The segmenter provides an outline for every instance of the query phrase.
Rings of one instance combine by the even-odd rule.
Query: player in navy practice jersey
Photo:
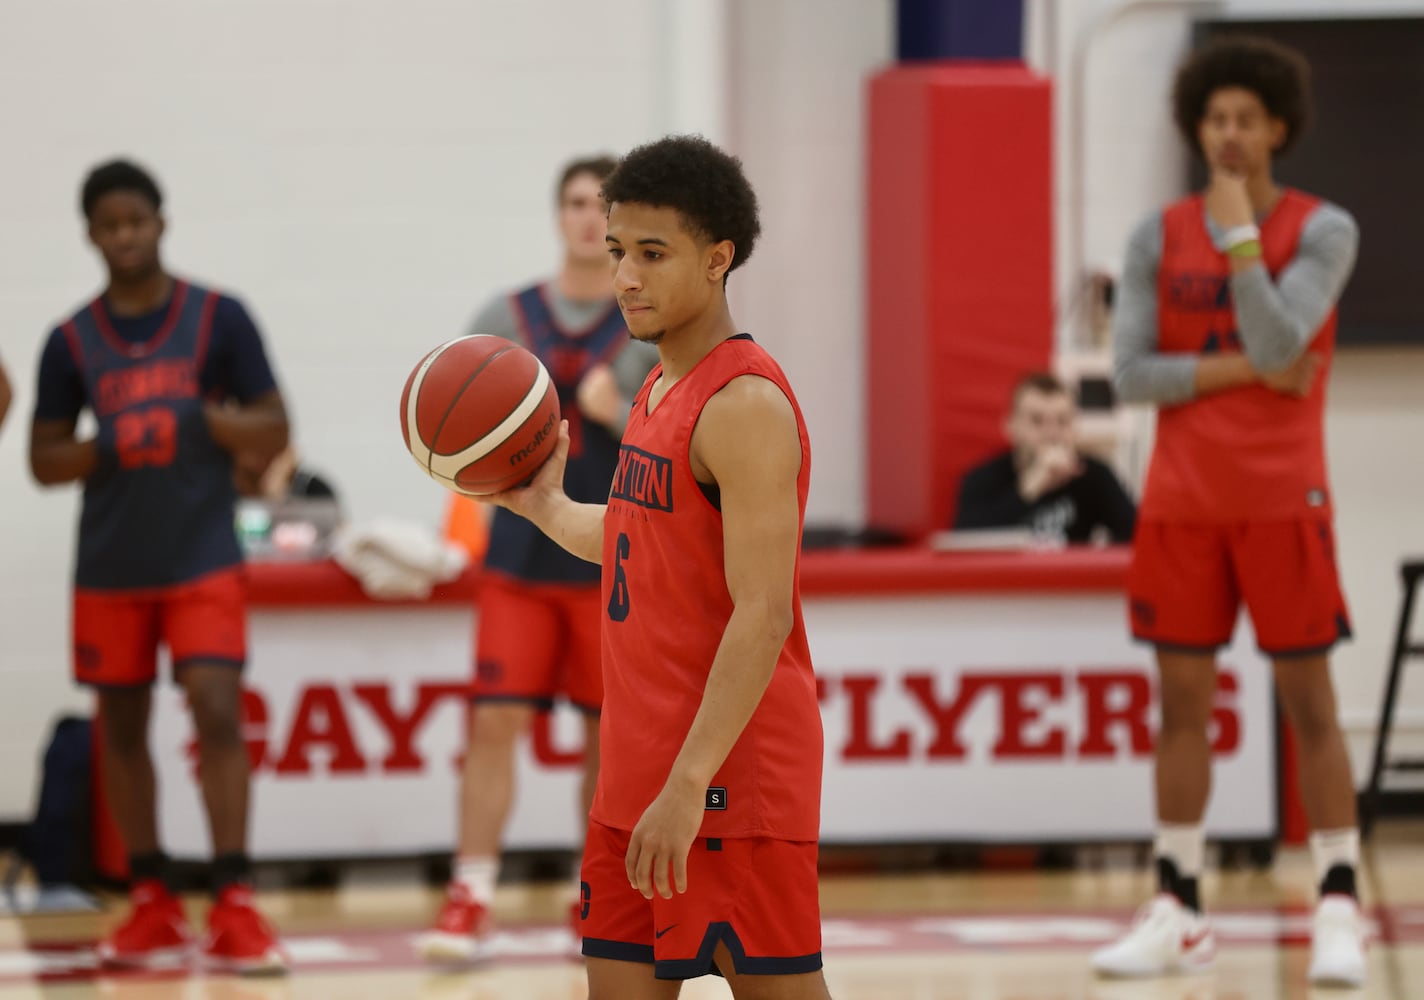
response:
[[[192,712],[199,751],[199,773],[213,841],[213,904],[204,947],[212,963],[242,971],[280,970],[286,963],[273,932],[253,907],[246,842],[250,760],[240,730],[241,672],[245,659],[245,579],[234,527],[234,468],[258,471],[287,444],[286,410],[254,323],[237,300],[172,276],[160,263],[159,244],[164,231],[161,192],[150,175],[130,162],[112,161],[94,169],[83,184],[82,203],[90,240],[103,258],[109,280],[103,292],[51,332],[42,353],[30,445],[30,469],[41,484],[84,483],[75,572],[73,643],[75,679],[96,689],[102,718],[104,788],[129,855],[133,912],[99,947],[101,957],[114,964],[142,964],[189,948],[192,940],[181,906],[166,884],[166,861],[158,840],[154,771],[147,738],[158,643],[164,644]],[[77,438],[77,419],[87,407],[98,425],[94,437]]]
[[[497,877],[502,834],[514,796],[514,748],[535,714],[561,696],[584,714],[585,744],[581,826],[589,808],[598,766],[598,721],[601,702],[599,569],[565,552],[522,518],[498,509],[493,518],[480,598],[470,742],[462,780],[459,843],[454,876],[434,929],[420,939],[420,951],[432,960],[465,960],[477,956],[491,929],[490,906]],[[564,261],[557,277],[493,299],[475,318],[469,333],[503,336],[535,352],[557,386],[563,416],[570,422],[571,446],[563,485],[570,496],[601,502],[608,494],[631,399],[656,361],[656,350],[632,342],[616,303],[605,250],[606,212],[599,187],[617,164],[611,157],[574,160],[564,168],[555,190]],[[582,907],[574,898],[570,907],[576,915]]]

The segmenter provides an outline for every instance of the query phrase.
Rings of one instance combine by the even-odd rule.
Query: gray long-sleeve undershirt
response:
[[[1353,268],[1358,246],[1358,227],[1347,211],[1329,203],[1320,203],[1302,229],[1296,254],[1275,283],[1262,263],[1234,275],[1229,279],[1238,331],[1246,357],[1258,371],[1271,372],[1286,368],[1303,352],[1338,299]],[[1194,398],[1197,354],[1158,353],[1158,306],[1157,283],[1162,241],[1162,214],[1156,211],[1137,226],[1130,239],[1114,306],[1114,383],[1119,399],[1127,403],[1177,404]],[[1205,220],[1212,241],[1220,248],[1224,231],[1207,216]]]

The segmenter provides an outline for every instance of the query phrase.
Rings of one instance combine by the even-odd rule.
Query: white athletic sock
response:
[[[499,859],[495,857],[461,857],[456,860],[453,881],[462,886],[475,902],[488,906],[492,905],[495,887],[499,872]]]
[[[1159,823],[1155,844],[1155,856],[1170,860],[1183,878],[1200,878],[1204,865],[1204,828],[1202,824],[1184,825]]]
[[[1315,869],[1317,884],[1321,883],[1331,868],[1341,865],[1355,869],[1359,866],[1360,844],[1358,828],[1344,828],[1333,830],[1325,830],[1313,832],[1310,837],[1310,847]]]

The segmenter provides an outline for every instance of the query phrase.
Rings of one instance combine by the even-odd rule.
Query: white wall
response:
[[[1056,173],[1059,185],[1058,284],[1061,301],[1069,298],[1085,268],[1118,272],[1130,228],[1143,214],[1184,192],[1185,152],[1171,125],[1168,100],[1176,59],[1188,49],[1191,17],[1206,5],[1168,0],[1057,0],[1056,28],[1047,6],[1056,0],[1030,0],[1030,51],[1037,64],[1057,68],[1059,122]],[[1341,568],[1358,636],[1334,656],[1333,669],[1357,776],[1367,773],[1398,601],[1398,563],[1402,557],[1424,555],[1424,520],[1418,514],[1424,493],[1424,466],[1413,457],[1424,428],[1424,349],[1383,350],[1354,348],[1338,353],[1331,382],[1326,434],[1336,501]],[[1294,0],[1232,0],[1216,5],[1218,14],[1247,17],[1424,15],[1421,0],[1309,2]],[[1401,723],[1424,736],[1424,684],[1407,685]],[[1084,193],[1081,242],[1070,232],[1072,193]],[[1081,105],[1075,103],[1074,53],[1086,53]],[[1075,137],[1067,125],[1079,107],[1082,130]],[[1085,165],[1079,188],[1072,167]],[[1071,344],[1071,333],[1062,330],[1060,347]],[[1084,249],[1076,270],[1074,248]]]
[[[1384,682],[1398,615],[1401,589],[1398,568],[1402,557],[1424,558],[1424,465],[1418,458],[1424,433],[1424,349],[1355,349],[1337,353],[1327,413],[1327,444],[1336,503],[1340,566],[1355,630],[1355,641],[1341,647],[1332,664],[1355,771],[1361,782],[1368,776]],[[1424,676],[1417,662],[1405,672],[1395,727],[1394,754],[1424,750]],[[1424,636],[1424,605],[1416,609],[1415,642]]]
[[[697,56],[716,35],[718,19],[691,0],[246,0],[127,0],[122,4],[57,0],[6,0],[0,60],[8,99],[0,103],[5,162],[0,193],[0,352],[19,387],[15,407],[0,440],[0,758],[0,820],[28,814],[38,749],[57,710],[86,703],[69,683],[67,593],[77,495],[72,488],[41,492],[23,467],[38,348],[49,327],[101,285],[101,269],[83,241],[76,196],[84,171],[101,158],[128,153],[153,167],[168,197],[167,262],[181,273],[240,292],[258,318],[294,414],[297,438],[316,466],[331,473],[357,518],[394,513],[435,523],[444,494],[412,468],[399,442],[396,406],[403,379],[424,351],[459,331],[483,296],[556,266],[551,190],[559,165],[572,154],[626,148],[672,130],[715,129],[721,114],[717,61]]]
[[[864,517],[864,266],[865,78],[894,60],[894,0],[734,0],[729,4],[728,143],[742,158],[759,196],[764,235],[747,269],[736,273],[729,284],[736,320],[774,353],[795,387],[812,435],[813,459],[807,521],[858,526]]]

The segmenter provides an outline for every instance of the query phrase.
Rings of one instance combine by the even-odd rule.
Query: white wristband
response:
[[[1228,251],[1234,247],[1250,242],[1260,240],[1261,234],[1258,226],[1252,223],[1230,228],[1223,234],[1222,245]]]

